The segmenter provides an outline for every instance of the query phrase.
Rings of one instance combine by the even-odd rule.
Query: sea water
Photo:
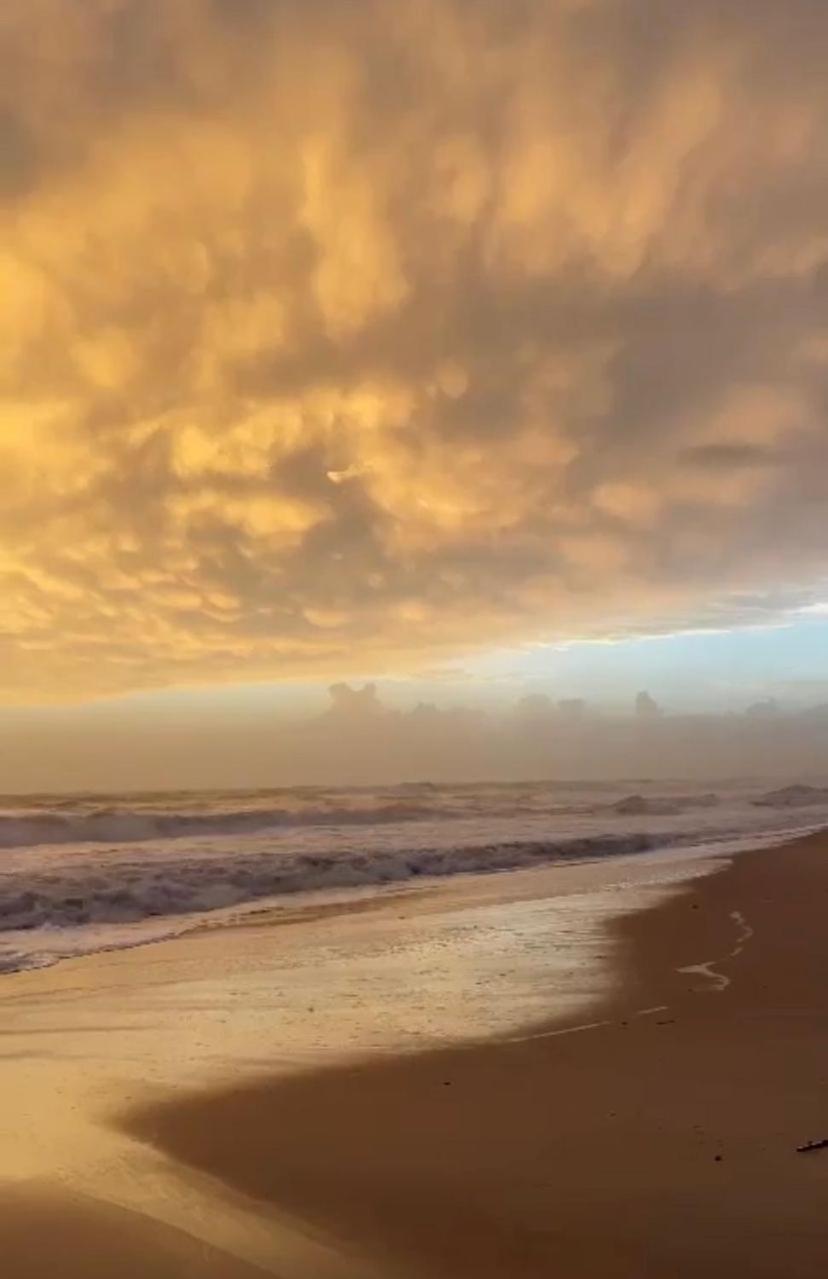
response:
[[[140,944],[209,922],[220,925],[251,911],[286,903],[386,892],[395,886],[459,875],[501,873],[659,850],[704,848],[727,851],[828,825],[828,789],[797,785],[768,789],[767,783],[743,780],[714,784],[638,780],[597,783],[557,782],[452,785],[414,784],[375,788],[292,788],[238,792],[26,796],[0,798],[0,970],[9,971],[51,963],[67,956]]]

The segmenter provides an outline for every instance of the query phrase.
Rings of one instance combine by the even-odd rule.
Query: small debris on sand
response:
[[[813,1140],[797,1147],[797,1153],[808,1153],[824,1149],[828,1149],[828,1138]]]

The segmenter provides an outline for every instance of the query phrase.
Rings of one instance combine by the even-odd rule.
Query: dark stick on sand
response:
[[[824,1149],[828,1149],[828,1138],[808,1142],[797,1147],[797,1153],[808,1153]]]

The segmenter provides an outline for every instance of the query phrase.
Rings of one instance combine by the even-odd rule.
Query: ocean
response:
[[[0,972],[43,966],[77,954],[141,944],[205,924],[222,925],[250,912],[290,902],[381,892],[392,886],[461,874],[488,874],[672,848],[729,851],[781,839],[828,824],[828,788],[799,784],[770,788],[766,782],[740,780],[715,784],[630,780],[606,782],[539,782],[454,785],[418,783],[376,788],[301,787],[243,792],[47,795],[0,798]]]

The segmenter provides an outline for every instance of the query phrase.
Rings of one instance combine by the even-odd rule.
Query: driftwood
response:
[[[810,1141],[797,1147],[797,1153],[807,1153],[828,1148],[828,1138]]]

